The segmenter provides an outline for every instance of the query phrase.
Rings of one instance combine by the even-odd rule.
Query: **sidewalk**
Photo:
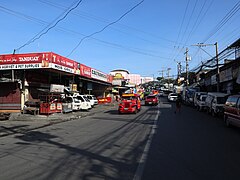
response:
[[[4,120],[0,121],[0,137],[6,136],[17,133],[23,133],[32,130],[41,128],[52,125],[53,124],[59,123],[76,119],[80,119],[80,118],[93,115],[97,113],[99,113],[105,110],[113,109],[117,108],[115,104],[100,104],[102,105],[97,105],[97,106],[88,111],[81,111],[64,114],[62,113],[56,113],[48,116],[44,115],[35,115],[15,113],[12,114],[9,120]]]

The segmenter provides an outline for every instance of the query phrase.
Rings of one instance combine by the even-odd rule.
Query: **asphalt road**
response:
[[[116,106],[90,116],[49,126],[24,133],[12,135],[0,138],[0,179],[7,180],[23,180],[30,179],[38,180],[55,179],[59,180],[64,179],[70,180],[72,179],[77,180],[81,179],[85,180],[92,179],[132,179],[140,176],[142,171],[138,162],[144,162],[143,152],[147,152],[146,144],[150,144],[149,135],[152,131],[153,123],[157,121],[158,107],[143,106],[141,111],[137,114],[125,114],[119,115]]]
[[[226,128],[221,118],[212,117],[206,113],[197,111],[191,107],[183,106],[181,113],[175,114],[174,104],[167,102],[165,98],[161,98],[161,102],[159,106],[142,106],[142,110],[137,114],[127,114],[119,115],[117,112],[117,107],[111,107],[98,113],[94,113],[90,116],[49,126],[25,133],[12,135],[0,138],[0,179],[6,180],[15,179],[19,180],[34,179],[38,180],[55,179],[59,180],[63,179],[74,180],[102,179],[121,180],[129,179],[140,180],[216,180],[237,180],[240,176],[240,128]]]
[[[164,97],[160,107],[160,114],[159,119],[157,122],[157,130],[152,141],[144,171],[142,178],[144,180],[223,180],[240,180],[240,128],[227,128],[221,118],[212,117],[205,112],[199,112],[191,107],[183,106],[181,113],[177,114],[174,113],[174,104],[169,104]]]

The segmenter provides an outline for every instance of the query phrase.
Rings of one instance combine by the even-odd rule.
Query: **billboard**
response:
[[[107,74],[101,72],[95,69],[91,69],[91,77],[95,79],[103,81],[108,82],[108,78]]]
[[[51,68],[66,72],[73,73],[77,70],[75,66],[77,66],[74,61],[59,55],[49,52],[45,52],[47,53],[36,53],[20,54],[16,54],[0,55],[0,70],[21,69],[30,69],[47,68]]]
[[[33,69],[47,67],[49,66],[49,62],[47,58],[46,60],[46,56],[42,55],[45,53],[30,53],[28,54],[14,54],[0,55],[0,70],[4,70],[19,69]]]

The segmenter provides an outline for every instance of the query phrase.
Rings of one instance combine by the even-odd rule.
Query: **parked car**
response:
[[[84,110],[88,110],[92,108],[91,105],[90,101],[89,101],[85,95],[76,95],[76,98],[81,101],[81,108],[79,109]]]
[[[202,95],[206,95],[207,97],[207,92],[195,92],[193,102],[194,102],[194,106],[197,107],[197,103],[198,104],[200,103],[198,102],[200,99],[201,94]]]
[[[159,101],[157,96],[155,95],[149,95],[145,97],[145,105],[158,105],[158,101]]]
[[[176,101],[178,97],[178,94],[174,93],[169,93],[168,96],[168,101]]]
[[[93,95],[86,95],[86,96],[90,101],[92,108],[93,106],[98,104],[98,102],[97,98]]]
[[[81,109],[81,101],[79,101],[76,97],[70,96],[66,97],[63,101],[65,102],[63,102],[63,106],[64,112],[67,112],[72,111],[69,109],[73,109],[71,110],[73,111],[77,111]],[[69,105],[70,103],[72,107],[70,108]]]
[[[231,124],[236,126],[240,127],[240,95],[231,95],[233,96],[229,96],[224,106],[224,121],[226,124],[226,126],[230,126]]]
[[[205,110],[206,108],[206,101],[205,103],[207,95],[203,95],[205,94],[198,96],[195,101],[196,107],[199,111]]]
[[[209,92],[207,95],[206,99],[205,103],[206,101],[206,106],[207,112],[212,114],[213,116],[218,115],[223,115],[223,107],[227,99],[228,94],[217,92]]]

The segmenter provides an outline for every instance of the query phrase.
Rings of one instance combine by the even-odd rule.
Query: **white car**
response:
[[[94,105],[94,101],[91,95],[84,95],[84,97],[88,99],[90,101],[92,108]]]
[[[70,103],[71,107],[66,107],[70,110],[71,109],[74,111],[80,110],[81,108],[81,101],[79,101],[76,97],[70,96],[69,96],[65,98],[64,101],[63,106],[69,106]]]
[[[83,96],[85,95],[78,95],[75,97],[81,101],[81,109],[84,110],[88,110],[92,108],[90,101],[85,97]]]
[[[91,103],[92,104],[94,105],[92,106],[97,105],[98,105],[98,101],[96,97],[93,95],[86,95],[90,101]]]
[[[170,93],[168,96],[168,101],[176,101],[178,97],[178,94],[174,93]]]

